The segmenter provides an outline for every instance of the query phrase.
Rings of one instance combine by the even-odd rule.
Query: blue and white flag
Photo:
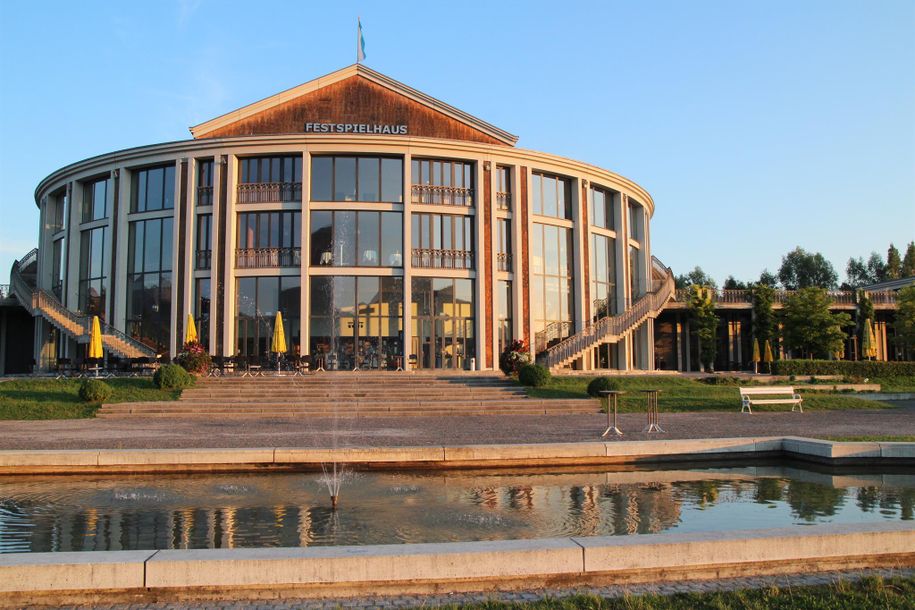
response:
[[[366,56],[365,53],[365,43],[362,31],[361,18],[357,19],[358,26],[357,47],[357,63],[364,61]]]

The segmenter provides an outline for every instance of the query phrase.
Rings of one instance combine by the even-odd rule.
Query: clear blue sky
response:
[[[355,18],[361,14],[369,66],[520,136],[519,146],[567,156],[607,168],[637,181],[653,194],[657,208],[652,224],[652,251],[680,274],[699,264],[721,283],[728,274],[753,280],[764,267],[776,271],[782,255],[797,245],[825,254],[843,278],[847,259],[915,240],[915,1],[627,2],[298,2],[193,0],[129,2],[0,0],[0,282],[5,282],[11,262],[36,245],[38,225],[32,190],[43,177],[63,165],[116,149],[189,138],[187,127],[355,62]]]

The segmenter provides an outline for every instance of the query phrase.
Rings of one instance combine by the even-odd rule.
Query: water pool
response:
[[[638,470],[589,469],[540,471],[346,472],[338,511],[331,510],[327,489],[320,473],[21,477],[0,477],[0,553],[26,552],[347,545],[432,542],[728,530],[913,519],[915,511],[915,475],[904,472],[810,470],[784,463],[775,465]]]

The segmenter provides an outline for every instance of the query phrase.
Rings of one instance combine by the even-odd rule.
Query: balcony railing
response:
[[[472,252],[464,250],[419,249],[414,248],[412,252],[412,263],[413,267],[429,268],[452,269],[472,269]]]
[[[510,211],[511,207],[511,193],[507,192],[496,192],[496,201],[497,209],[505,211]]]
[[[496,255],[497,270],[504,272],[512,272],[512,255],[508,253],[498,252]]]
[[[198,270],[207,270],[211,269],[211,265],[212,251],[208,249],[206,250],[197,250],[195,254],[195,268]]]
[[[280,183],[244,183],[237,186],[237,203],[267,203],[290,202],[300,202],[302,198],[302,182],[282,182]]]
[[[557,321],[548,325],[542,330],[535,334],[535,353],[539,354],[544,351],[553,344],[558,342],[570,336],[574,333],[574,323],[570,321]]]
[[[473,205],[473,189],[466,188],[432,185],[412,185],[412,202],[418,204],[448,205],[463,206],[468,207]]]
[[[197,186],[197,193],[196,206],[211,206],[213,203],[213,186]]]
[[[753,299],[751,290],[729,290],[715,289],[714,294],[714,301],[720,304],[753,304]],[[826,292],[834,305],[852,306],[856,305],[855,291],[839,290]],[[896,301],[896,293],[892,291],[881,291],[877,292],[867,292],[868,297],[874,305],[894,305]],[[797,291],[789,290],[775,290],[773,294],[773,303],[783,305]],[[678,288],[673,301],[685,303],[689,302],[690,288]]]
[[[301,265],[301,248],[256,248],[254,249],[236,249],[236,268],[240,269],[282,267],[295,267]]]

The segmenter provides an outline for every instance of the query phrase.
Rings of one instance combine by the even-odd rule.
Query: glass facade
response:
[[[169,350],[171,311],[173,223],[172,217],[136,221],[129,223],[128,240],[127,307],[127,334],[151,347],[161,354]]]
[[[310,219],[310,260],[312,265],[319,266],[352,267],[399,267],[403,265],[402,245],[403,241],[402,228],[402,212],[335,211],[312,211]]]
[[[175,165],[169,165],[135,171],[132,183],[131,203],[130,212],[141,212],[154,211],[174,208],[175,190]]]
[[[99,227],[82,231],[80,245],[80,263],[78,297],[78,306],[80,311],[88,315],[98,315],[103,321],[106,317],[108,284],[108,271],[110,267],[110,246],[107,242],[108,236],[108,227]]]
[[[211,290],[211,282],[210,278],[197,278],[195,282],[193,312],[198,334],[199,343],[205,347],[209,348]],[[183,339],[179,337],[179,342]]]
[[[459,269],[472,269],[474,246],[472,216],[457,215],[414,213],[412,217],[412,244],[413,254],[412,265],[420,267]]]
[[[109,182],[108,177],[95,181],[84,183],[83,188],[82,216],[80,221],[87,222],[103,219],[107,217],[107,195]]]
[[[475,358],[475,309],[473,283],[471,279],[427,278],[412,278],[412,303],[411,312],[413,324],[413,332],[410,355],[416,357],[416,367],[422,369],[469,369],[471,358]]]
[[[513,308],[512,287],[512,281],[499,280],[496,287],[497,311],[498,353],[501,354],[511,343],[513,339],[512,324],[512,312]]]
[[[569,179],[533,172],[531,186],[531,206],[534,214],[572,220],[571,182]]]
[[[613,200],[614,202],[614,194],[610,191],[596,187],[591,187],[591,193],[590,224],[594,226],[611,230],[615,229]]]
[[[236,267],[241,268],[292,267],[301,265],[300,253],[301,249],[301,213],[296,211],[274,211],[270,212],[246,212],[238,214],[236,246]]]
[[[610,237],[596,234],[592,235],[590,272],[592,280],[591,284],[592,318],[596,319],[617,314],[616,299],[616,289],[615,240]]]
[[[378,202],[403,203],[403,162],[402,158],[342,156],[313,156],[312,161],[311,190],[311,201],[332,202],[336,201],[353,202]]]
[[[559,326],[557,335],[563,337],[571,334],[573,327],[574,313],[572,282],[573,275],[572,244],[572,230],[557,226],[534,223],[531,238],[531,315],[536,333],[555,323]]]
[[[277,310],[281,311],[288,353],[293,354],[299,353],[301,341],[301,331],[300,327],[301,313],[300,302],[301,280],[299,276],[264,276],[238,278],[236,282],[236,354],[256,359],[267,357],[270,351]]]
[[[378,369],[395,369],[402,364],[403,348],[403,279],[399,277],[349,276],[311,277],[310,294],[311,311],[310,326],[310,354],[328,370]]]

